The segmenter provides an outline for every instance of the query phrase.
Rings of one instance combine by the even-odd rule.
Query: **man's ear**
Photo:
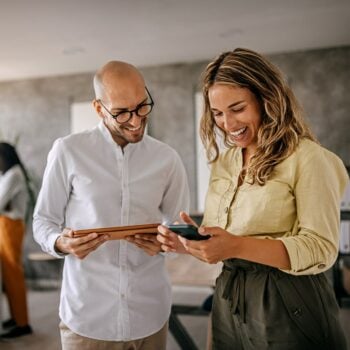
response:
[[[100,118],[104,118],[104,114],[103,116],[101,105],[97,99],[94,99],[92,102],[92,104],[96,112],[99,116]]]

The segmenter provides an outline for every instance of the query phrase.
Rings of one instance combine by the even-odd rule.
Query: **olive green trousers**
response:
[[[311,350],[346,350],[346,340],[340,325],[338,314],[339,310],[332,287],[324,274],[297,276],[290,275],[274,268],[238,259],[225,260],[223,270],[217,280],[213,302],[212,317],[213,343],[213,350]]]

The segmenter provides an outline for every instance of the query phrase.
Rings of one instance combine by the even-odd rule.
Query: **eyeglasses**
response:
[[[110,114],[112,118],[120,124],[123,124],[128,122],[132,117],[133,113],[134,113],[139,117],[143,118],[148,116],[152,110],[154,105],[154,102],[151,95],[148,90],[146,86],[145,88],[150,98],[150,103],[143,103],[139,105],[133,110],[126,110],[113,114],[105,107],[101,100],[99,100],[100,103],[106,111]]]

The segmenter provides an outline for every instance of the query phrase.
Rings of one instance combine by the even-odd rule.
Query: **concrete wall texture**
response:
[[[19,152],[32,177],[39,188],[46,161],[47,154],[55,139],[70,133],[70,107],[73,102],[84,102],[93,100],[92,73],[5,82],[0,82],[0,138],[12,142],[18,138],[17,144]],[[279,66],[286,76],[291,86],[304,109],[309,122],[315,134],[323,145],[340,156],[346,165],[350,166],[350,101],[349,97],[350,85],[350,46],[326,49],[287,53],[268,56],[272,61]],[[194,104],[194,92],[199,89],[200,74],[208,62],[168,65],[141,68],[149,88],[155,101],[155,107],[149,122],[149,134],[167,143],[176,149],[182,158],[188,175],[191,190],[192,210],[196,207],[195,133]],[[33,240],[29,226],[25,244],[25,254],[40,249]],[[27,272],[34,270],[27,268]]]

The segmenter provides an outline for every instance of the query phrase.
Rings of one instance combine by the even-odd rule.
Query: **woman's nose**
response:
[[[224,128],[225,130],[229,130],[233,129],[236,122],[235,118],[231,115],[227,114],[224,114],[223,123]]]

